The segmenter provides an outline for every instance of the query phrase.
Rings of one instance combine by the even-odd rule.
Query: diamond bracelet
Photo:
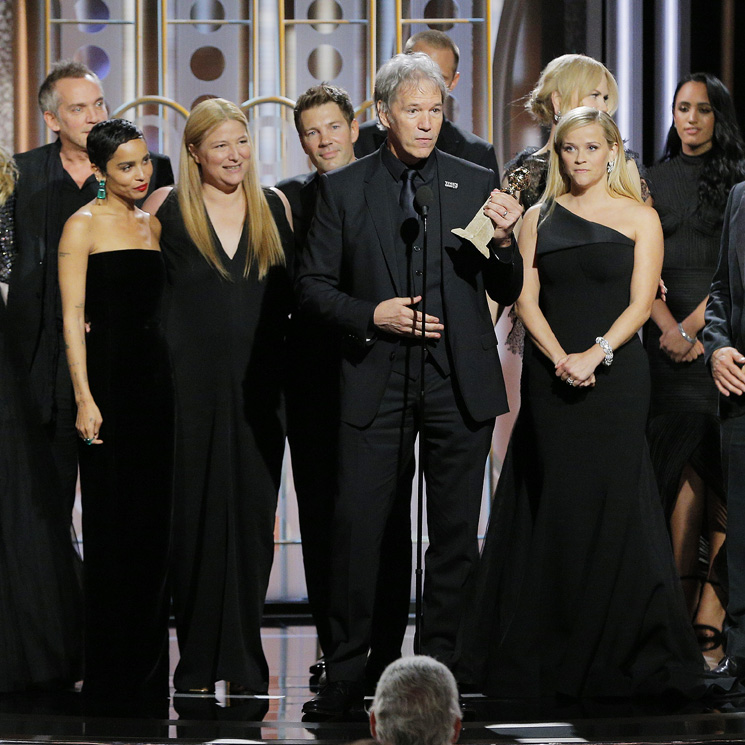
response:
[[[604,353],[605,357],[602,364],[609,367],[612,363],[614,358],[614,353],[612,348],[607,340],[604,337],[600,336],[595,339],[595,343],[600,345]]]

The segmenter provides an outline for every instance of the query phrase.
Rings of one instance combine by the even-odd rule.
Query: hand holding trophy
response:
[[[494,225],[489,217],[483,211],[489,200],[487,200],[482,207],[466,227],[452,229],[452,233],[471,242],[487,259],[490,255],[489,244],[494,234]],[[507,178],[508,186],[500,191],[513,197],[516,192],[522,192],[530,183],[530,175],[527,168],[521,167],[512,171]]]

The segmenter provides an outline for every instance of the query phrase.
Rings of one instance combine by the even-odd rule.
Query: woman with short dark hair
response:
[[[115,119],[97,123],[88,135],[87,150],[100,187],[97,197],[70,217],[62,233],[58,255],[64,338],[77,407],[76,427],[81,439],[79,457],[83,514],[85,617],[86,624],[84,693],[95,699],[154,697],[167,701],[169,672],[168,643],[169,598],[167,583],[172,482],[173,396],[168,351],[159,321],[165,272],[159,247],[160,223],[134,204],[146,193],[152,172],[149,152],[141,131],[128,121]]]

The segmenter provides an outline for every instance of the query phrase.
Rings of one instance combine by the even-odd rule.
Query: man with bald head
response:
[[[459,83],[460,75],[458,69],[460,54],[458,47],[448,35],[438,30],[426,30],[413,35],[407,41],[404,48],[404,53],[409,54],[419,52],[426,54],[436,62],[441,72],[449,93],[453,91]],[[499,180],[499,167],[493,145],[460,127],[444,117],[437,145],[439,150],[492,170]],[[358,158],[376,151],[386,139],[387,131],[377,120],[373,119],[360,125],[358,138],[355,144],[355,153]]]

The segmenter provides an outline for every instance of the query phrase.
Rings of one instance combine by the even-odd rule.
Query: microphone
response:
[[[425,185],[418,187],[414,197],[414,208],[419,215],[426,217],[428,213],[429,207],[433,204],[434,196],[432,189]]]

